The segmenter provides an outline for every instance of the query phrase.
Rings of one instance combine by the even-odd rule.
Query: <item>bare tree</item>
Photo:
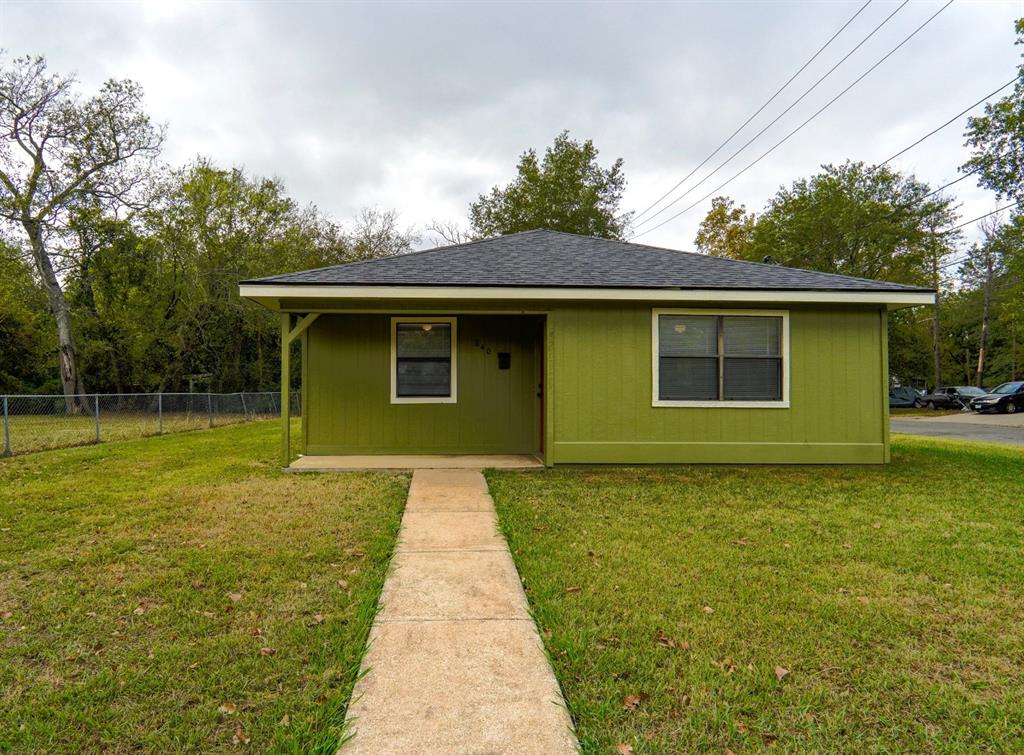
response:
[[[362,208],[350,228],[345,229],[351,248],[351,259],[355,261],[373,259],[408,253],[419,240],[419,237],[413,228],[402,229],[399,225],[399,213],[393,209],[383,210],[376,208]]]
[[[438,220],[434,220],[427,227],[426,231],[436,234],[446,245],[455,245],[469,242],[477,239],[470,230],[460,225],[457,221],[447,220],[442,221]]]
[[[0,218],[22,228],[57,327],[61,383],[70,410],[81,409],[75,397],[84,392],[70,316],[59,275],[66,250],[60,243],[68,234],[68,219],[77,207],[117,208],[127,204],[147,180],[152,161],[158,156],[164,137],[164,128],[155,126],[142,108],[142,88],[133,81],[108,80],[96,95],[83,101],[74,93],[75,77],[49,73],[45,57],[25,57],[10,61],[0,58]]]

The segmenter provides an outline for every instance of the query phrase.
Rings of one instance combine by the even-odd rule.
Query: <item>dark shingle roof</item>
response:
[[[598,288],[801,290],[840,291],[931,291],[911,286],[774,265],[739,261],[644,245],[544,230],[535,230],[396,256],[244,281],[250,284],[377,286],[593,287]]]

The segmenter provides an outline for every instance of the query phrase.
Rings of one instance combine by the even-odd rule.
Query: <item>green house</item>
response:
[[[241,295],[281,314],[283,374],[288,374],[291,343],[301,342],[301,449],[306,456],[422,454],[529,454],[547,463],[883,463],[888,461],[887,311],[934,303],[933,290],[766,264],[743,262],[630,243],[538,230],[380,259],[243,281]],[[289,421],[285,412],[283,458],[290,461]]]

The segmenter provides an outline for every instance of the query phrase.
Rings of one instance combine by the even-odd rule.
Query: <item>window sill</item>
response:
[[[455,396],[423,397],[398,397],[392,396],[390,404],[455,404],[457,401]]]
[[[791,408],[788,400],[778,401],[730,401],[716,400],[704,401],[672,400],[653,400],[652,407],[658,408],[668,407],[683,408],[760,408],[783,409]]]

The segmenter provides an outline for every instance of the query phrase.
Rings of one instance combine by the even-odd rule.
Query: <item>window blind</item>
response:
[[[401,397],[442,397],[451,395],[451,325],[447,323],[397,323],[396,328],[396,396]]]
[[[782,318],[777,316],[687,315],[664,314],[658,317],[658,340],[659,400],[777,401],[782,399]]]

